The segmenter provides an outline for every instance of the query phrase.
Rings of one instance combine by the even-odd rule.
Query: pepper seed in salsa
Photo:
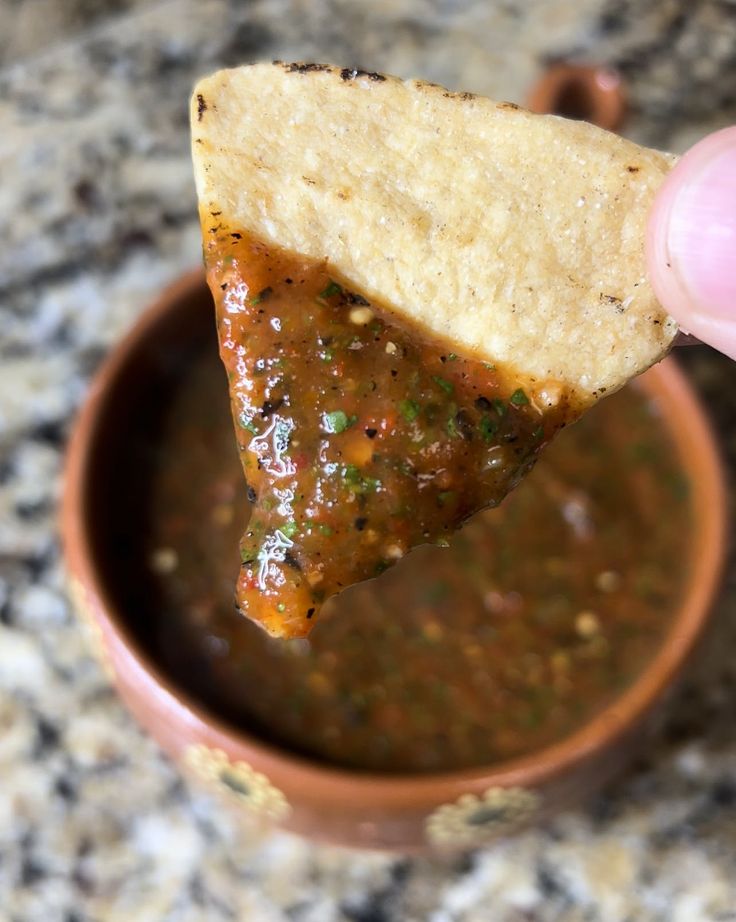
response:
[[[253,502],[252,512],[240,544],[241,564],[235,596],[241,611],[276,636],[296,637],[308,634],[325,600],[353,584],[379,575],[419,544],[442,543],[474,512],[499,503],[532,466],[539,452],[557,430],[577,414],[569,395],[558,387],[554,403],[537,396],[554,391],[547,382],[520,382],[509,369],[457,353],[449,344],[415,327],[329,273],[328,266],[258,243],[242,233],[216,225],[210,229],[205,255],[210,286],[216,301],[220,353],[226,368],[241,460]]]

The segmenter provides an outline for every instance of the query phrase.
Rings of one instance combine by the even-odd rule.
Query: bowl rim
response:
[[[472,768],[432,773],[380,773],[340,767],[291,752],[231,724],[195,699],[167,675],[152,655],[142,648],[128,627],[124,611],[118,610],[93,560],[94,535],[89,527],[89,492],[95,448],[108,401],[128,363],[158,324],[182,302],[201,293],[209,298],[203,271],[198,268],[183,275],[167,286],[108,355],[95,375],[73,427],[64,464],[60,526],[66,569],[96,602],[134,665],[135,674],[157,688],[191,728],[197,726],[202,736],[229,741],[250,761],[268,768],[273,778],[286,776],[309,797],[328,786],[330,798],[337,802],[390,807],[426,804],[494,786],[534,787],[545,784],[621,738],[648,713],[680,673],[704,628],[724,570],[727,541],[727,492],[725,472],[711,424],[686,377],[670,357],[651,369],[640,379],[645,390],[659,401],[663,420],[691,480],[693,515],[691,546],[694,550],[692,569],[680,604],[662,646],[631,685],[594,717],[558,741],[515,758]]]

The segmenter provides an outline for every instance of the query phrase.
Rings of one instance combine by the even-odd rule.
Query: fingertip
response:
[[[668,176],[657,194],[648,222],[646,240],[647,267],[652,287],[663,306],[687,331],[736,358],[736,201],[736,126],[711,134],[685,154]]]

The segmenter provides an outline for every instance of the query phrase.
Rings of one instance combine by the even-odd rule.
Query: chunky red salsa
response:
[[[161,400],[160,413],[145,430],[125,432],[126,450],[147,489],[133,488],[136,501],[122,503],[116,565],[128,568],[128,578],[115,582],[138,594],[126,602],[127,610],[139,611],[147,637],[157,631],[160,657],[178,681],[223,716],[297,752],[338,765],[389,772],[422,772],[478,766],[527,753],[555,741],[585,722],[632,681],[657,649],[687,578],[690,528],[689,490],[675,451],[652,402],[633,386],[603,402],[550,446],[525,484],[497,509],[475,517],[441,549],[427,545],[407,557],[395,571],[347,590],[326,605],[339,616],[322,618],[308,640],[276,640],[234,611],[231,586],[239,567],[236,544],[249,510],[232,436],[223,376],[210,341],[202,341],[200,354],[183,359],[172,388],[149,387]],[[144,536],[121,555],[122,542],[131,534]]]
[[[236,596],[241,610],[276,636],[306,636],[324,601],[352,584],[379,575],[419,544],[444,542],[462,522],[479,509],[499,503],[532,466],[540,449],[573,414],[567,395],[550,381],[521,384],[510,372],[482,360],[457,354],[449,345],[416,329],[334,277],[326,265],[277,250],[217,224],[211,231],[205,253],[209,283],[216,300],[220,352],[228,373],[233,416],[253,510],[240,544],[241,563]]]

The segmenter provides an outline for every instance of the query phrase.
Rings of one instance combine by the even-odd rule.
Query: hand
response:
[[[649,276],[655,292],[665,310],[677,320],[684,330],[736,360],[736,127],[729,127],[706,137],[687,152],[668,176],[657,195],[649,218],[647,236],[647,259]]]

